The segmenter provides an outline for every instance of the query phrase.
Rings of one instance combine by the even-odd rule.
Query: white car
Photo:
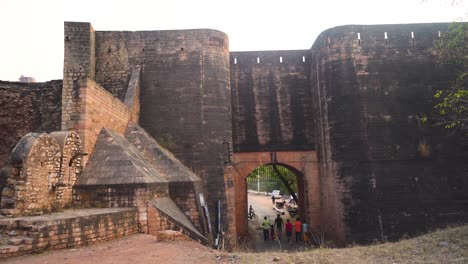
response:
[[[271,194],[272,194],[272,196],[276,199],[281,199],[282,197],[280,193],[280,190],[273,190]]]

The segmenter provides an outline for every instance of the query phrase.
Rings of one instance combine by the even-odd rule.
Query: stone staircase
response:
[[[33,249],[33,245],[37,243],[41,237],[41,233],[38,226],[30,225],[24,225],[24,223],[13,221],[12,222],[11,218],[1,217],[0,220],[0,258],[3,258],[21,255],[31,252]]]

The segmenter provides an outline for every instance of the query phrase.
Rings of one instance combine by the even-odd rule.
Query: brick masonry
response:
[[[47,215],[34,217],[6,218],[0,218],[0,258],[5,258],[33,253],[37,253],[53,249],[73,248],[110,240],[137,233],[138,231],[138,215],[136,209],[122,208],[111,208],[109,209],[84,209],[69,211]]]
[[[82,78],[74,82],[75,92],[72,105],[74,110],[70,117],[69,129],[73,129],[79,132],[81,138],[83,143],[83,148],[84,152],[89,154],[93,152],[94,146],[101,129],[105,127],[118,133],[123,134],[131,118],[131,113],[127,106],[121,101],[92,80],[88,78]]]

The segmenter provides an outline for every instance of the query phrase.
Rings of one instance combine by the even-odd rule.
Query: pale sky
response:
[[[54,79],[62,79],[63,55],[63,21],[91,22],[96,31],[107,30],[123,31],[207,28],[215,29],[225,32],[229,37],[231,51],[308,49],[322,31],[335,26],[354,24],[393,24],[443,22],[449,22],[468,17],[468,0],[456,0],[459,4],[452,5],[452,0],[291,0],[238,0],[232,1],[218,0],[107,0],[0,0],[0,80],[15,81],[22,75],[36,78],[36,81],[46,81]]]

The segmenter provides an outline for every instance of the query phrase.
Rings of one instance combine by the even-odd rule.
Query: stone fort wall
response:
[[[312,94],[310,87],[310,50],[305,50],[268,51],[230,52],[230,70],[232,101],[233,133],[234,151],[238,152],[261,151],[277,151],[294,149],[298,151],[315,149],[315,145]]]
[[[433,112],[433,95],[437,89],[447,87],[454,78],[452,69],[437,63],[434,42],[442,41],[448,24],[415,24],[411,25],[347,26],[333,28],[323,32],[312,47],[311,87],[313,92],[315,120],[317,124],[317,139],[322,189],[322,221],[324,230],[338,241],[355,242],[370,242],[374,239],[396,239],[405,234],[415,234],[448,223],[468,220],[468,213],[463,205],[468,201],[467,192],[468,188],[466,160],[468,153],[462,139],[447,135],[447,130],[431,124],[423,124],[420,118]]]
[[[137,69],[141,69],[140,104],[139,124],[153,137],[202,178],[212,225],[215,225],[216,203],[221,200],[223,228],[235,231],[233,174],[225,165],[229,155],[226,142],[232,144],[235,152],[282,151],[317,151],[320,183],[320,221],[327,237],[341,244],[348,242],[369,242],[375,239],[397,239],[406,233],[413,234],[444,224],[468,220],[466,209],[468,183],[466,166],[467,148],[462,139],[446,135],[446,130],[421,122],[420,117],[433,111],[433,95],[436,89],[448,86],[453,77],[453,69],[437,64],[434,42],[442,40],[448,24],[346,26],[329,29],[320,35],[310,50],[257,52],[229,52],[228,39],[224,33],[212,30],[198,30],[119,32],[94,31],[89,23],[65,22],[65,55],[62,100],[62,131],[74,128],[84,132],[85,151],[92,152],[94,133],[105,125],[121,134],[130,119],[136,120],[138,114],[123,103],[132,74]],[[48,120],[56,120],[50,108],[44,116]],[[24,109],[31,109],[34,103],[27,103]],[[35,101],[41,96],[31,95]],[[94,96],[83,97],[88,92]],[[313,190],[308,184],[304,189]]]
[[[61,100],[62,80],[56,80],[43,83],[24,83],[0,81],[0,103],[1,107],[0,120],[1,127],[0,132],[0,167],[4,166],[8,160],[10,154],[18,141],[26,134],[30,132],[50,132],[60,130],[61,114]]]
[[[223,228],[234,233],[234,223],[228,222],[227,213],[233,206],[227,205],[223,163],[227,158],[227,146],[223,143],[231,140],[231,124],[228,38],[224,33],[213,30],[196,30],[121,32],[94,31],[89,23],[65,22],[65,33],[64,93],[63,94],[64,108],[71,111],[63,114],[62,129],[69,129],[76,119],[73,115],[76,111],[73,101],[80,87],[78,79],[88,77],[111,93],[117,99],[124,100],[132,71],[141,67],[140,106],[139,124],[153,137],[202,178],[204,193],[210,213],[212,226],[215,222],[217,200],[222,202]],[[88,142],[85,136],[85,149]]]

